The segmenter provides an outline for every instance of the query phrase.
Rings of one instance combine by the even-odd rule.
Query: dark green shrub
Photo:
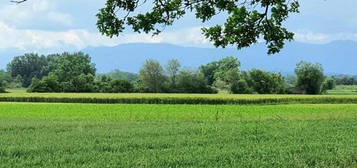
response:
[[[327,78],[324,82],[322,86],[322,93],[324,93],[328,90],[331,90],[335,88],[336,86],[336,81],[332,78]]]
[[[253,92],[252,88],[249,87],[247,83],[244,79],[243,79],[236,81],[232,83],[230,89],[231,93],[236,94],[249,94]]]
[[[36,78],[33,78],[31,84],[28,89],[27,91],[30,92],[39,92],[37,93],[51,92],[50,89],[51,88],[48,88],[46,83],[43,81]]]
[[[185,70],[181,70],[177,78],[177,88],[179,92],[184,93],[213,93],[214,91],[211,87],[207,85],[207,82],[203,74],[199,72],[195,71]]]
[[[3,82],[0,80],[0,93],[5,93],[5,90]]]
[[[263,71],[263,70],[254,69],[250,71],[249,72],[249,76],[247,80],[248,85],[252,87],[254,91],[260,94],[270,94],[285,93],[286,87],[285,81],[282,75],[280,74]]]
[[[110,85],[110,93],[130,93],[134,91],[134,87],[133,84],[126,80],[115,80],[111,81],[109,85]]]

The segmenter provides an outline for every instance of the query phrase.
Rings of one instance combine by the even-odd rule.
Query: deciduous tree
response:
[[[208,22],[215,17],[221,17],[225,18],[224,23],[202,28],[204,36],[213,42],[216,47],[225,47],[229,45],[234,45],[239,49],[246,47],[258,42],[258,39],[264,40],[267,45],[269,54],[273,54],[279,52],[283,47],[286,40],[292,40],[294,34],[286,29],[282,23],[288,18],[291,13],[297,13],[299,6],[298,0],[203,0],[111,0],[106,0],[105,6],[101,9],[97,15],[97,26],[100,32],[105,35],[111,37],[120,35],[126,28],[130,27],[134,32],[159,34],[164,28],[173,24],[178,20],[188,14],[193,13],[197,19],[204,23]],[[11,2],[21,3],[28,0],[14,0]]]
[[[163,68],[158,61],[152,60],[147,60],[141,69],[139,75],[140,81],[148,88],[149,92],[157,92],[155,93],[162,92],[164,89],[164,87],[167,79],[164,73],[164,69]]]
[[[297,87],[307,94],[320,94],[322,90],[321,88],[325,77],[324,75],[322,66],[319,64],[314,64],[302,61],[297,66],[295,70],[295,72],[297,76]]]

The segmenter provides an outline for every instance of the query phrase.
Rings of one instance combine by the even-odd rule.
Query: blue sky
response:
[[[208,40],[204,39],[200,33],[201,26],[215,24],[222,21],[222,17],[214,18],[211,22],[204,25],[196,20],[190,15],[177,22],[173,27],[167,28],[165,32],[159,36],[153,38],[151,35],[137,34],[128,31],[120,37],[111,39],[100,35],[95,27],[96,19],[95,15],[99,8],[103,7],[105,0],[34,0],[18,5],[11,3],[7,0],[0,1],[0,49],[4,50],[13,48],[18,50],[38,52],[42,51],[55,52],[53,51],[78,50],[92,46],[112,46],[124,43],[138,42],[163,43],[170,43],[187,46],[211,47],[211,45]],[[292,31],[296,33],[296,41],[307,43],[326,43],[338,40],[352,40],[357,41],[357,14],[354,9],[357,5],[357,0],[343,0],[343,2],[335,0],[301,0],[301,13],[293,16],[288,19],[285,24]]]

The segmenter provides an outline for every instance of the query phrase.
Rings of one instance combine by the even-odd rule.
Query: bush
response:
[[[329,78],[325,80],[322,86],[322,93],[324,93],[328,90],[331,90],[335,88],[336,86],[336,82],[333,78]]]
[[[86,92],[91,93],[89,92],[94,92],[94,76],[91,74],[81,74],[76,78],[72,79],[70,82],[72,83],[73,87],[73,92]]]
[[[148,93],[149,91],[149,89],[145,86],[141,80],[136,81],[133,85],[134,87],[134,92],[141,93]]]
[[[256,92],[260,94],[270,94],[285,93],[286,87],[285,81],[282,75],[280,74],[272,73],[263,71],[263,70],[254,69],[249,72],[248,83],[248,85],[252,86],[253,90]]]
[[[0,79],[0,93],[5,93],[5,89],[3,85],[4,85],[2,81]]]
[[[207,82],[203,74],[196,71],[185,70],[181,70],[179,74],[177,80],[177,87],[179,92],[184,93],[212,93],[215,91],[212,89],[207,84]]]
[[[252,88],[249,87],[247,82],[243,79],[236,81],[232,83],[230,89],[231,93],[236,94],[249,94],[253,92]]]
[[[110,93],[130,93],[134,91],[134,87],[133,84],[126,80],[114,80],[110,82],[110,89],[111,87]]]
[[[28,89],[27,91],[30,92],[39,92],[37,93],[51,92],[49,88],[47,87],[47,83],[46,85],[43,81],[36,78],[33,78],[31,84]]]
[[[226,79],[229,74],[229,72],[234,71],[239,71],[240,64],[239,60],[235,57],[234,57],[230,56],[232,57],[228,57],[221,59],[222,60],[212,62],[208,64],[204,65],[199,68],[200,71],[204,76],[206,80],[208,85],[212,86],[216,80],[223,80],[221,81],[227,82]]]

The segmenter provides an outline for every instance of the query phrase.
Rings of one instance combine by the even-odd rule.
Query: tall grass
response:
[[[72,93],[9,93],[5,94],[0,94],[0,102],[38,102],[61,103],[87,103],[110,104],[287,104],[291,103],[322,104],[339,104],[343,103],[348,104],[352,104],[357,103],[357,95],[228,95],[222,94],[216,95],[194,94],[102,94],[84,93],[80,94]]]

